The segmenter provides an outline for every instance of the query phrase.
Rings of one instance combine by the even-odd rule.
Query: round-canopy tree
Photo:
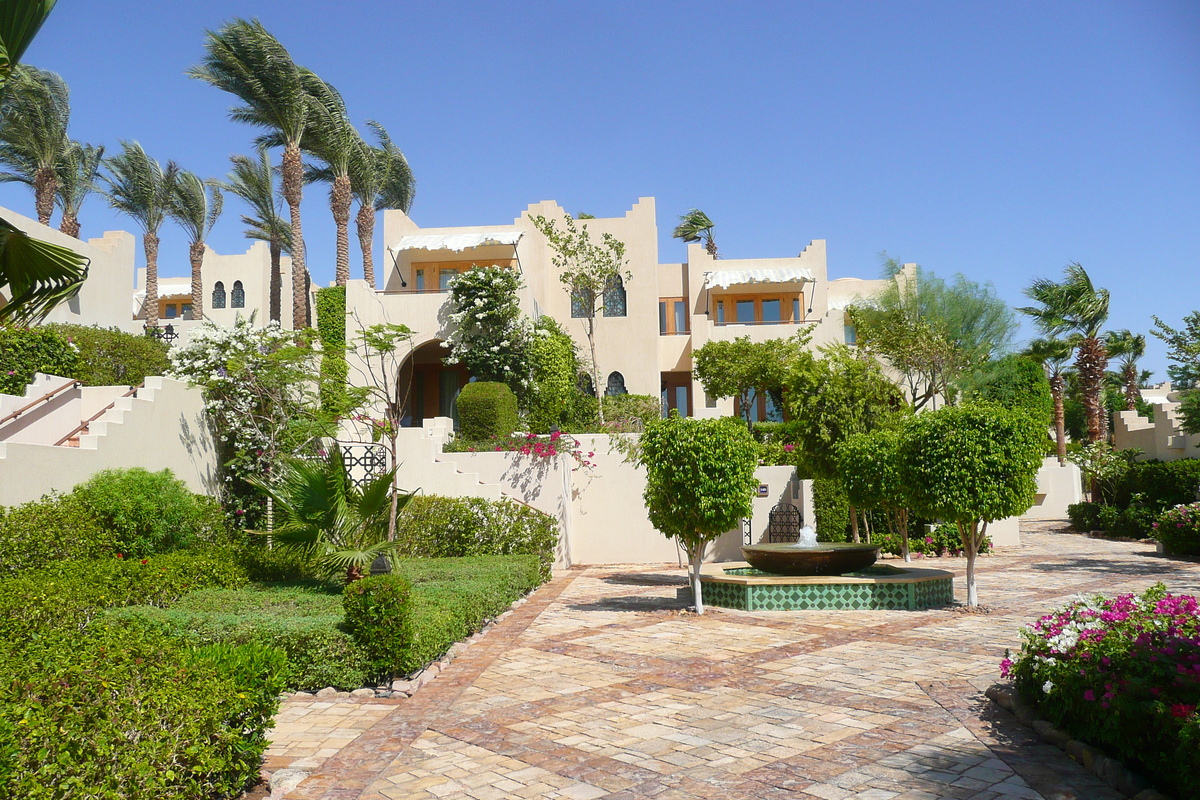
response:
[[[978,605],[974,562],[990,522],[1023,513],[1033,504],[1036,487],[1036,474],[1042,459],[1044,430],[1040,421],[1024,410],[1010,410],[990,403],[950,407],[908,418],[900,435],[900,479],[907,487],[913,513],[957,524],[967,556],[968,605]]]
[[[725,532],[735,528],[742,517],[749,516],[756,485],[757,446],[750,432],[734,419],[691,419],[674,416],[650,422],[640,440],[639,462],[647,468],[647,481],[644,497],[651,523],[667,537],[676,539],[688,554],[696,613],[703,613],[700,570],[707,545]]]
[[[884,429],[868,433],[852,435],[835,447],[843,485],[850,501],[855,507],[879,510],[883,513],[890,532],[900,538],[902,556],[906,562],[910,560],[908,527],[909,515],[909,500],[908,489],[900,474],[900,434],[898,430]]]

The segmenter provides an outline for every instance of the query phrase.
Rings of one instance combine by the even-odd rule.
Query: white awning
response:
[[[399,243],[389,248],[394,252],[417,249],[432,250],[448,249],[454,251],[461,251],[472,248],[490,245],[516,245],[523,235],[521,231],[496,231],[477,233],[408,235],[403,237]]]
[[[159,298],[166,298],[176,296],[191,296],[191,284],[189,279],[188,281],[168,282],[160,282],[158,286],[158,294]],[[146,294],[145,288],[134,293],[134,300],[140,302],[144,301]]]
[[[712,271],[705,274],[705,282],[706,288],[717,288],[726,289],[732,285],[738,285],[764,283],[815,282],[810,270],[806,268],[785,268],[781,269],[733,270]]]

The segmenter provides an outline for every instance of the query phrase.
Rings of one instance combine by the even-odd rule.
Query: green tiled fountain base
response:
[[[921,609],[951,604],[953,600],[953,577],[949,572],[939,576],[921,580],[889,581],[885,579],[873,581],[802,583],[728,583],[702,577],[704,602],[709,605],[747,611],[768,610],[786,611],[795,610],[864,610]]]

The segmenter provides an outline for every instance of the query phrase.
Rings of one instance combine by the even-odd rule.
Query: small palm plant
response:
[[[251,482],[270,497],[282,522],[270,535],[272,542],[304,554],[323,573],[332,578],[340,576],[348,583],[364,578],[372,563],[382,556],[391,561],[395,559],[397,543],[387,536],[394,470],[372,478],[359,489],[349,475],[339,448],[335,445],[325,459],[296,459],[287,463],[281,475],[271,483],[259,479]],[[403,508],[414,493],[398,492],[398,505]]]
[[[703,212],[698,209],[692,209],[680,218],[680,223],[672,233],[673,238],[678,238],[687,243],[694,243],[703,242],[707,252],[714,259],[718,257],[718,249],[713,237],[714,222]]]

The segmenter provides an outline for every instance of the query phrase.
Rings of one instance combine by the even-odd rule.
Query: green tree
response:
[[[292,251],[291,226],[281,216],[269,149],[265,144],[257,147],[255,159],[244,155],[231,155],[232,169],[222,187],[238,196],[250,206],[254,215],[242,215],[241,220],[246,227],[245,237],[267,242],[270,256],[271,270],[269,285],[269,316],[271,321],[281,322],[282,290],[281,253]]]
[[[281,172],[283,196],[290,209],[292,272],[293,328],[299,329],[309,325],[308,282],[300,208],[302,199],[304,174],[301,143],[311,118],[311,98],[306,85],[311,74],[293,61],[286,48],[257,21],[234,19],[220,30],[206,32],[206,54],[201,64],[189,70],[188,74],[236,96],[243,103],[230,109],[231,118],[276,133],[283,146]]]
[[[1153,317],[1154,325],[1151,333],[1165,343],[1168,348],[1167,358],[1175,363],[1167,367],[1167,374],[1176,389],[1191,389],[1200,387],[1200,311],[1194,311],[1183,318],[1183,329],[1176,329],[1168,325],[1156,316]]]
[[[1140,397],[1139,384],[1139,372],[1137,363],[1145,354],[1146,339],[1144,334],[1136,334],[1127,329],[1109,332],[1106,342],[1106,348],[1110,357],[1117,359],[1118,371],[1123,390],[1125,402],[1125,410],[1135,410]]]
[[[820,358],[806,352],[801,354],[785,381],[785,400],[798,446],[798,465],[803,476],[842,480],[836,449],[839,443],[852,435],[894,426],[909,408],[900,390],[884,375],[877,361],[858,357],[845,345],[825,348]],[[857,509],[851,508],[851,522],[854,541],[860,541]]]
[[[595,322],[598,312],[604,307],[604,295],[607,289],[618,281],[627,282],[633,277],[626,267],[627,262],[625,244],[609,233],[603,233],[599,244],[592,241],[586,224],[577,226],[572,216],[567,213],[564,217],[564,230],[558,230],[555,220],[548,220],[542,216],[531,217],[531,222],[547,239],[553,252],[552,263],[560,270],[559,279],[571,294],[573,305],[577,303],[582,307],[589,350],[592,385],[599,398],[602,389],[595,334]],[[604,424],[604,403],[599,403],[599,421]]]
[[[0,109],[0,165],[7,170],[0,173],[0,181],[25,183],[34,191],[37,220],[44,225],[50,224],[58,186],[58,170],[70,145],[67,131],[70,115],[69,91],[63,79],[57,74],[26,65],[20,65],[14,70]]]
[[[1061,466],[1066,464],[1065,408],[1064,403],[1066,384],[1064,371],[1073,349],[1072,345],[1066,340],[1049,338],[1033,340],[1024,352],[1028,357],[1041,364],[1048,381],[1052,400],[1052,418],[1055,432],[1056,455]]]
[[[450,346],[444,361],[453,364],[462,363],[471,374],[479,380],[506,383],[518,398],[524,400],[529,384],[529,350],[531,335],[531,324],[521,311],[517,294],[524,284],[516,270],[497,266],[483,267],[477,266],[456,277],[450,284],[450,321],[453,327],[446,341]]]
[[[387,533],[394,469],[369,479],[360,489],[350,477],[339,448],[335,446],[325,458],[288,460],[285,464],[282,473],[272,481],[255,479],[250,482],[271,497],[282,523],[270,534],[272,541],[299,552],[330,577],[342,574],[347,584],[363,578],[373,562],[380,556],[394,561],[397,544]],[[410,492],[395,500],[402,507],[412,497]]]
[[[98,182],[105,150],[104,146],[95,146],[72,141],[65,152],[57,173],[58,188],[55,199],[62,213],[59,231],[79,240],[81,231],[79,215],[82,206],[87,197],[98,190]]]
[[[74,296],[87,276],[88,259],[69,249],[33,238],[6,220],[0,218],[0,288],[8,287],[7,303],[0,295],[0,322],[13,321],[30,323],[41,320],[57,305]],[[6,4],[0,18],[0,105],[4,101],[10,79],[22,56],[54,6],[54,0],[29,0],[24,2]]]
[[[529,350],[531,373],[531,383],[527,401],[527,412],[531,431],[539,433],[549,432],[553,427],[565,425],[573,400],[577,394],[576,384],[579,368],[575,343],[553,318],[544,315],[535,322]]]
[[[673,231],[672,236],[687,243],[704,242],[707,253],[713,258],[718,258],[718,250],[713,237],[714,222],[703,212],[698,209],[692,209],[680,217],[680,223]]]
[[[1041,365],[1034,359],[1021,354],[1011,354],[1004,357],[986,362],[963,382],[964,399],[991,402],[1009,408],[1025,408],[1048,429],[1053,420],[1053,400],[1049,382]]]
[[[1109,293],[1106,289],[1096,289],[1083,267],[1077,263],[1066,266],[1063,282],[1057,283],[1048,279],[1037,279],[1024,292],[1040,305],[1016,309],[1032,318],[1039,329],[1048,336],[1077,335],[1075,370],[1079,377],[1090,441],[1099,441],[1106,437],[1100,406],[1101,391],[1108,360],[1105,342],[1100,332],[1108,317]]]
[[[847,437],[835,447],[843,485],[850,501],[855,507],[879,510],[883,514],[890,533],[900,538],[902,556],[906,562],[910,561],[909,542],[909,497],[907,484],[901,479],[900,464],[900,431],[893,429],[884,429]]]
[[[365,146],[359,149],[351,163],[350,176],[353,194],[360,206],[356,216],[356,229],[362,254],[365,280],[374,289],[376,285],[373,258],[373,247],[376,211],[386,209],[399,209],[407,213],[411,207],[415,194],[415,180],[406,158],[380,123],[368,119],[367,124],[376,134],[378,146]]]
[[[739,337],[731,341],[711,340],[693,353],[694,374],[703,386],[705,393],[714,398],[734,397],[738,399],[742,415],[749,429],[753,428],[752,411],[756,398],[771,395],[779,399],[788,372],[812,337],[808,331],[799,331],[788,339],[773,339],[762,342],[752,342],[749,336]]]
[[[1024,513],[1033,504],[1036,487],[1036,474],[1041,462],[1042,444],[1038,423],[1024,410],[1011,410],[992,404],[980,403],[915,415],[905,422],[900,439],[900,479],[908,488],[912,511],[921,516],[956,523],[967,555],[968,605],[979,605],[975,572],[976,558],[990,522]]]
[[[113,208],[130,216],[142,230],[143,247],[146,261],[146,289],[145,310],[147,327],[155,327],[158,323],[158,283],[157,260],[159,244],[158,233],[171,205],[178,168],[171,162],[165,171],[158,161],[149,157],[138,142],[121,141],[122,152],[106,161],[110,174],[103,177],[108,187],[104,193]]]
[[[651,523],[664,535],[677,541],[688,555],[696,613],[704,613],[700,576],[700,571],[707,545],[723,533],[736,527],[741,517],[749,516],[756,485],[757,447],[752,436],[744,427],[730,419],[687,419],[674,416],[648,423],[640,441],[639,463],[647,469],[647,480],[644,497]]]
[[[205,240],[222,212],[223,199],[218,183],[212,180],[204,181],[194,173],[176,168],[176,178],[172,185],[167,212],[185,232],[189,241],[189,258],[191,270],[191,318],[195,320],[204,319],[204,296],[202,278],[202,266],[205,247]]]

